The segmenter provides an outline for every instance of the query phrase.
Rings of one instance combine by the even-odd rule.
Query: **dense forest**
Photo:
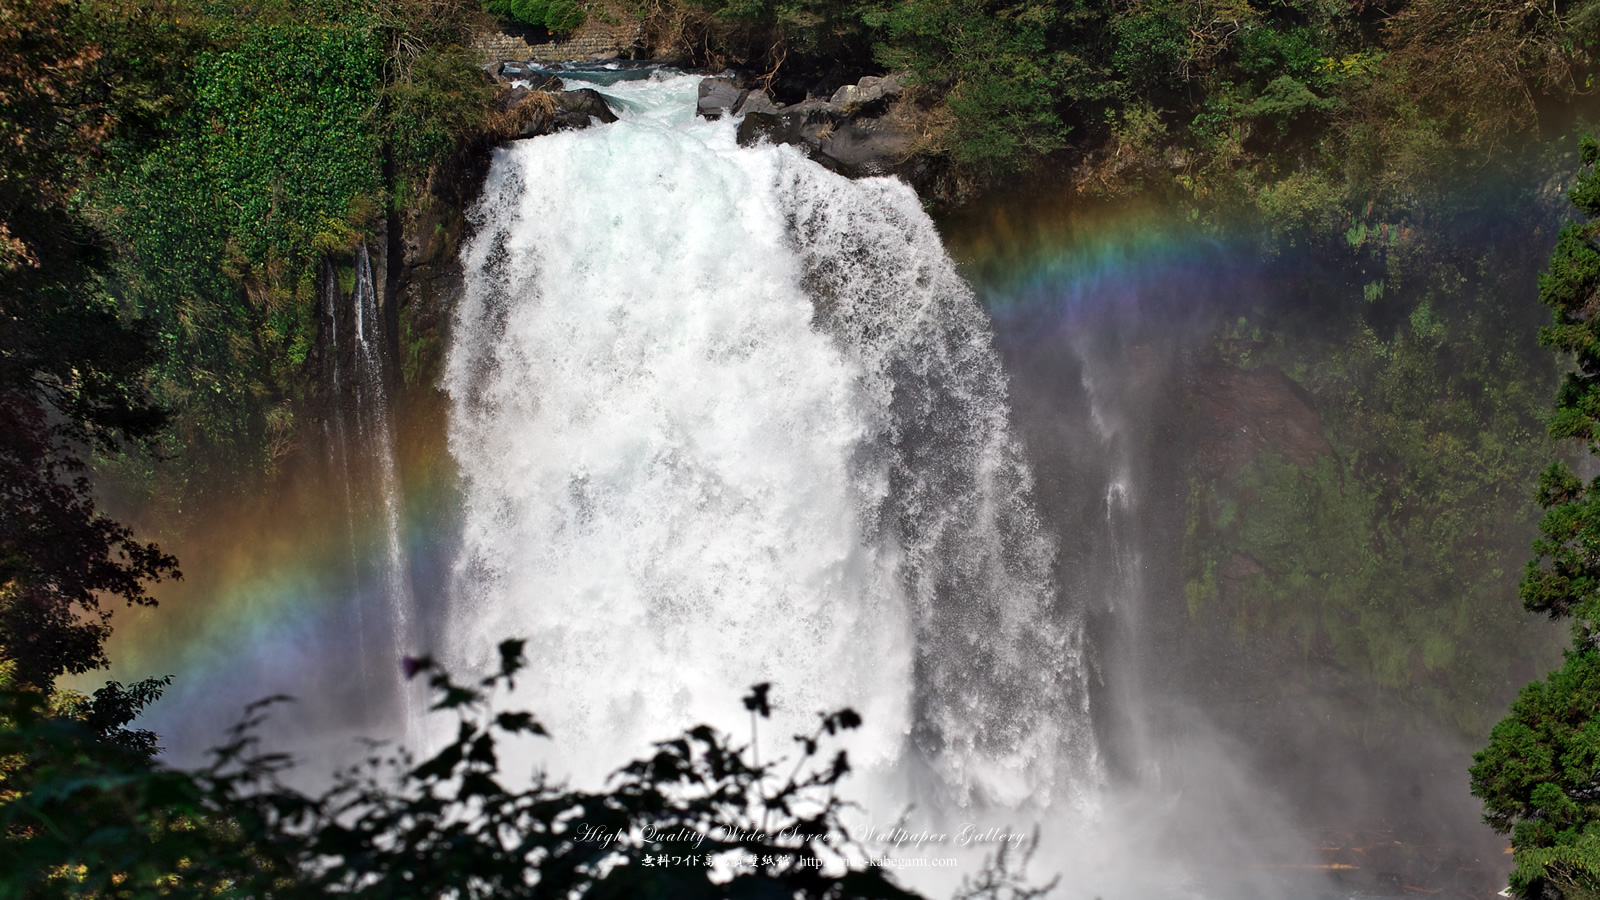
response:
[[[734,886],[667,883],[683,871],[642,869],[649,843],[619,849],[639,866],[607,866],[555,826],[575,808],[623,829],[642,822],[747,832],[752,801],[780,810],[794,826],[785,838],[725,842],[718,850],[783,858],[760,875],[791,896],[904,896],[876,868],[823,876],[839,824],[831,801],[808,805],[849,770],[845,757],[780,782],[717,734],[695,731],[626,771],[614,792],[584,796],[541,784],[517,794],[497,784],[494,734],[541,731],[529,714],[489,711],[487,697],[522,666],[519,646],[505,645],[499,676],[464,688],[421,661],[445,713],[462,716],[461,738],[422,764],[401,760],[313,799],[282,787],[244,729],[209,771],[184,774],[155,764],[156,736],[131,726],[166,685],[160,678],[83,693],[57,683],[106,668],[113,605],[151,606],[181,563],[161,548],[196,528],[207,506],[268,493],[312,446],[327,402],[317,305],[319,280],[331,275],[347,291],[366,243],[387,246],[399,389],[424,398],[436,389],[444,327],[417,274],[454,258],[489,149],[525,132],[540,103],[510,104],[473,49],[475,35],[514,23],[558,38],[594,21],[638,26],[634,56],[712,73],[730,67],[784,101],[823,96],[866,75],[904,74],[897,113],[914,127],[925,202],[944,215],[1019,190],[1076,196],[1086,204],[1144,203],[1168,227],[1238,242],[1306,300],[1232,309],[1188,360],[1205,371],[1281,372],[1319,417],[1318,441],[1182,471],[1183,614],[1197,639],[1233,641],[1268,659],[1228,689],[1277,697],[1331,679],[1351,698],[1334,712],[1354,739],[1381,747],[1412,731],[1443,728],[1481,745],[1504,713],[1505,685],[1530,681],[1558,661],[1550,635],[1519,627],[1518,582],[1530,610],[1572,618],[1579,633],[1562,672],[1526,691],[1472,774],[1495,828],[1511,832],[1523,897],[1584,896],[1600,891],[1595,738],[1590,494],[1554,438],[1593,445],[1595,230],[1568,227],[1539,293],[1558,313],[1552,329],[1518,273],[1541,269],[1569,212],[1565,191],[1597,155],[1579,136],[1592,126],[1600,5],[1596,0],[998,0],[491,0],[331,0],[253,3],[0,0],[0,407],[0,667],[6,686],[0,896],[234,896],[425,893],[465,865],[483,879],[474,896],[504,895],[529,864],[585,896],[702,895]],[[469,806],[529,832],[528,845],[507,848],[456,816]],[[1002,856],[973,896],[1030,896]],[[1572,193],[1583,215],[1600,214],[1592,173]],[[854,721],[849,711],[826,717],[805,750]]]

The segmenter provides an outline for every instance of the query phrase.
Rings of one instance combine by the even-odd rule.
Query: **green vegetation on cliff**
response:
[[[1358,687],[1334,721],[1367,744],[1390,744],[1412,731],[1444,727],[1475,738],[1485,735],[1510,687],[1532,675],[1530,664],[1551,654],[1549,636],[1520,621],[1511,597],[1537,514],[1527,493],[1552,451],[1542,426],[1557,371],[1535,344],[1530,274],[1551,230],[1534,188],[1525,185],[1464,188],[1428,221],[1350,226],[1336,243],[1284,251],[1292,261],[1324,260],[1295,274],[1296,262],[1280,262],[1283,301],[1261,305],[1225,327],[1195,362],[1201,372],[1281,373],[1296,390],[1319,446],[1284,447],[1281,441],[1236,467],[1198,466],[1191,476],[1184,547],[1187,603],[1194,621],[1224,620],[1240,646],[1276,647],[1278,655],[1260,687],[1271,694],[1329,676]]]
[[[161,398],[180,415],[175,441],[226,455],[230,472],[261,465],[255,455],[289,424],[285,405],[315,341],[313,268],[320,254],[345,250],[375,222],[380,203],[379,139],[368,119],[378,99],[383,52],[377,37],[364,28],[250,22],[221,27],[190,65],[193,101],[153,151],[140,155],[96,192],[106,227],[123,245],[122,287],[130,303],[155,324],[166,351],[158,382]]]
[[[473,59],[459,47],[466,33],[459,7],[449,3],[327,4],[196,5],[174,21],[186,51],[177,71],[188,101],[165,120],[156,143],[113,154],[111,172],[90,184],[84,205],[118,250],[113,286],[127,308],[151,323],[164,352],[152,388],[175,417],[163,448],[181,464],[156,466],[146,457],[129,457],[107,464],[151,497],[173,500],[271,469],[299,444],[317,337],[316,272],[323,260],[346,263],[357,244],[379,232],[390,213],[415,205],[427,190],[430,170],[482,130],[489,115],[491,93]]]
[[[487,118],[489,89],[469,58],[453,43],[463,32],[449,2],[355,5],[165,3],[111,4],[31,0],[0,4],[0,309],[0,432],[0,687],[24,693],[56,720],[80,721],[97,739],[149,756],[155,736],[124,727],[161,692],[162,679],[104,687],[89,697],[56,688],[57,679],[104,668],[113,604],[154,606],[150,584],[177,575],[176,560],[100,511],[108,478],[92,482],[88,473],[132,475],[144,503],[182,506],[199,474],[213,487],[240,483],[293,441],[295,412],[311,381],[306,363],[315,335],[311,274],[320,260],[344,255],[394,207],[415,201],[433,167]],[[24,756],[0,758],[0,793],[8,794],[41,762]]]
[[[483,7],[489,12],[504,19],[521,24],[545,29],[552,34],[567,34],[579,27],[585,20],[585,7],[574,0],[487,0]]]
[[[1600,478],[1585,484],[1565,461],[1558,461],[1540,476],[1537,498],[1545,513],[1518,591],[1527,610],[1570,621],[1573,640],[1560,669],[1522,689],[1507,717],[1494,727],[1488,747],[1476,754],[1471,772],[1473,793],[1484,800],[1485,821],[1512,839],[1516,865],[1510,885],[1519,898],[1591,897],[1600,892],[1600,725],[1600,651],[1596,645],[1600,609]],[[1548,270],[1539,278],[1540,300],[1553,311],[1553,323],[1540,331],[1540,342],[1577,364],[1564,378],[1548,428],[1552,438],[1581,441],[1590,454],[1600,454],[1600,324],[1594,320],[1600,289],[1600,145],[1591,138],[1583,142],[1582,159],[1587,169],[1569,195],[1586,220],[1563,227]]]
[[[1437,176],[1462,159],[1501,148],[1535,128],[1550,108],[1587,92],[1600,35],[1600,2],[1578,0],[1536,6],[1504,0],[1472,4],[1461,0],[1210,0],[1206,2],[1077,0],[1063,3],[1027,0],[681,0],[679,43],[708,59],[741,61],[791,91],[817,90],[842,64],[908,70],[922,87],[921,103],[932,106],[924,148],[980,176],[1067,165],[1090,183],[1114,191],[1138,184],[1181,190],[1203,204],[1227,198],[1316,221],[1353,202],[1352,190],[1387,204],[1416,193],[1417,180]]]

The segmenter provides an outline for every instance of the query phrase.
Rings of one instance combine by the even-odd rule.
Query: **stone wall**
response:
[[[499,60],[531,60],[545,62],[572,60],[605,59],[631,56],[642,37],[642,26],[636,23],[610,25],[592,18],[566,39],[531,42],[513,28],[487,23],[476,29],[472,49],[485,62]]]

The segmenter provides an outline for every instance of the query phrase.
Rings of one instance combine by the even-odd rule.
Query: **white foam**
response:
[[[702,720],[746,735],[750,724],[736,698],[752,683],[772,680],[781,720],[764,732],[763,754],[775,752],[819,710],[852,705],[867,721],[850,752],[883,796],[938,806],[1069,807],[1086,803],[1096,772],[1077,611],[1060,608],[1050,574],[1054,550],[1029,502],[1030,476],[1009,426],[1005,385],[985,318],[910,189],[893,179],[846,181],[787,147],[739,148],[731,121],[705,122],[692,115],[697,78],[662,77],[605,88],[624,116],[617,124],[520,142],[498,151],[463,259],[468,276],[444,383],[452,398],[451,447],[465,477],[465,532],[446,644],[450,657],[480,660],[500,637],[527,636],[533,667],[525,697],[553,732],[548,765],[585,783]]]

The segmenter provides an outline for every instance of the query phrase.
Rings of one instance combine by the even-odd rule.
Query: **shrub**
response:
[[[497,16],[524,25],[546,28],[552,34],[568,34],[582,25],[586,17],[586,10],[576,0],[489,0],[485,4],[485,10]]]

